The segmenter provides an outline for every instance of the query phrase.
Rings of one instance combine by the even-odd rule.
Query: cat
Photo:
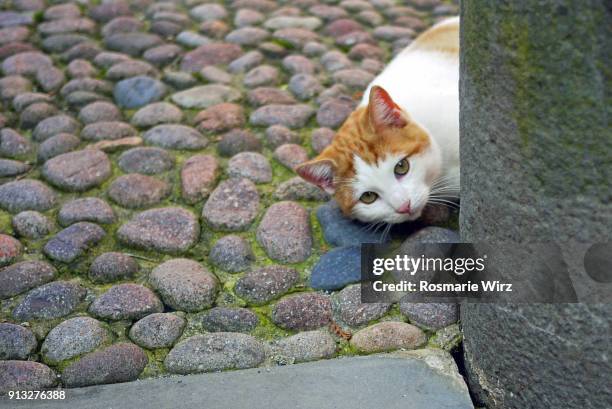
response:
[[[424,32],[393,59],[368,87],[359,106],[350,114],[329,145],[315,158],[296,167],[296,172],[307,181],[318,186],[334,197],[340,208],[346,216],[367,222],[401,223],[418,219],[427,204],[450,205],[458,198],[459,182],[459,17],[444,20]]]

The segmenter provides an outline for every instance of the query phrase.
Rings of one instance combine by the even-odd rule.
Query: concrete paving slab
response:
[[[421,350],[415,351],[336,359],[286,366],[260,368],[228,372],[153,379],[128,383],[98,386],[66,390],[66,401],[8,401],[5,397],[0,399],[0,407],[48,409],[71,408],[106,409],[141,408],[155,409],[176,408],[239,409],[313,409],[368,409],[372,408],[399,409],[473,409],[467,388],[450,355],[439,350]]]

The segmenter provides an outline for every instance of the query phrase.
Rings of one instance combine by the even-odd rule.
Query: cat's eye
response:
[[[410,167],[409,162],[407,158],[404,158],[395,165],[394,172],[397,175],[404,175],[409,171]]]
[[[370,204],[376,201],[378,197],[378,194],[374,192],[369,191],[367,192],[366,192],[361,195],[359,200],[364,203],[366,204]]]

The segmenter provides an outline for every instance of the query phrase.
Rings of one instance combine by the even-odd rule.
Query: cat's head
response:
[[[426,130],[416,122],[394,102],[386,91],[378,86],[372,86],[367,107],[361,107],[354,111],[338,131],[332,143],[316,158],[298,166],[295,171],[303,178],[332,194],[345,214],[365,222],[400,223],[418,218],[428,201],[431,187],[441,172],[441,158],[439,149]]]

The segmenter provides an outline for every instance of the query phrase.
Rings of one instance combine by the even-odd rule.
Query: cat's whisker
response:
[[[386,240],[389,234],[392,227],[392,224],[390,223],[386,223],[386,226],[381,236],[380,241],[382,244]]]
[[[428,203],[429,205],[442,206],[452,209],[454,209],[458,207],[447,205],[449,204],[443,203],[435,203],[431,202],[433,203]]]
[[[427,203],[443,205],[453,208],[460,208],[460,205],[457,203],[450,201],[437,198],[429,199]]]

